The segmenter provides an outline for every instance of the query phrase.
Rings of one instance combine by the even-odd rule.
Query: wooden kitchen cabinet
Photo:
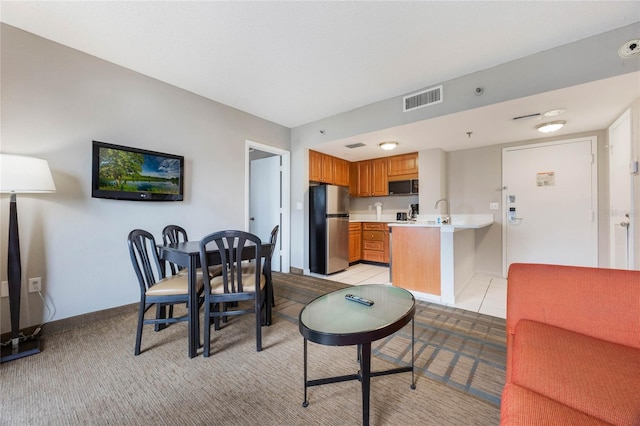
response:
[[[366,160],[357,162],[357,196],[362,197],[371,196],[371,160]]]
[[[311,150],[309,150],[309,181],[344,186],[349,186],[350,183],[349,178],[350,173],[349,166],[349,162],[345,160]]]
[[[362,222],[362,260],[389,264],[389,234],[387,224],[376,222]]]
[[[362,231],[360,222],[350,222],[349,227],[349,263],[357,262],[361,260],[362,240]]]
[[[357,178],[357,196],[361,197],[372,196],[383,196],[388,195],[387,174],[387,165],[386,158],[379,158],[381,159],[367,160],[357,162],[358,177]]]
[[[333,181],[335,185],[346,186],[350,186],[350,163],[347,161],[333,156]]]
[[[321,160],[322,168],[322,178],[321,182],[330,184],[334,184],[335,175],[334,170],[334,157],[323,154]]]
[[[322,158],[324,154],[311,150],[309,150],[309,181],[318,182],[322,182]]]
[[[358,196],[358,162],[349,162],[349,195],[354,197]]]
[[[371,183],[372,181],[371,188],[372,196],[383,196],[388,195],[387,163],[386,158],[377,159],[371,160],[372,165],[371,168]]]
[[[417,179],[418,177],[418,153],[403,154],[395,156],[387,157],[387,174],[390,180]]]

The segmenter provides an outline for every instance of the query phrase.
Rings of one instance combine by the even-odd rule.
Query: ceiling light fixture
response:
[[[552,117],[557,116],[566,112],[566,109],[560,108],[552,110],[551,110],[544,113],[543,116],[548,117]]]
[[[387,141],[379,144],[380,148],[381,148],[384,150],[392,150],[396,148],[398,144],[398,142],[392,141]]]
[[[558,130],[563,127],[566,123],[566,121],[562,120],[556,120],[558,121],[553,121],[541,124],[536,126],[536,129],[541,132],[546,133],[554,132]]]

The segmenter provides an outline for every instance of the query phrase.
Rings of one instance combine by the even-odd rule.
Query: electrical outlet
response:
[[[492,210],[499,210],[499,203],[497,202],[491,202],[489,207],[491,211]]]
[[[7,297],[9,296],[8,287],[8,281],[2,281],[0,285],[0,297]]]
[[[36,277],[34,278],[30,278],[28,281],[28,290],[30,293],[33,292],[37,292],[41,291],[41,277]]]

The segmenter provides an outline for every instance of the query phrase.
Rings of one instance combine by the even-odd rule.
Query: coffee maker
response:
[[[416,220],[419,213],[419,204],[415,203],[417,204],[411,204],[410,207],[410,219],[412,220]]]

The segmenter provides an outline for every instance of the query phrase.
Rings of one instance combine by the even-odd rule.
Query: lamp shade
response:
[[[55,192],[56,190],[50,170],[47,161],[43,159],[18,155],[13,155],[0,153],[0,192],[5,193],[40,193]]]

